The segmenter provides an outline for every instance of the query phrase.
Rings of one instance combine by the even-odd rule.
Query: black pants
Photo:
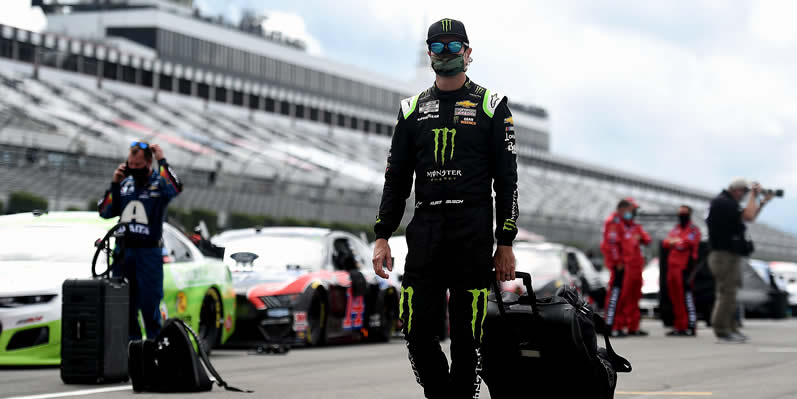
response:
[[[492,279],[492,210],[481,209],[417,211],[406,232],[408,251],[400,303],[400,315],[413,371],[427,398],[476,398],[481,382],[479,375],[481,358],[482,324],[486,315],[488,288]],[[447,303],[451,344],[451,368],[439,344],[446,316]]]

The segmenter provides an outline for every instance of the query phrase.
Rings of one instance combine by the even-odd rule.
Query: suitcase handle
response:
[[[111,249],[107,247],[107,243],[109,243],[109,238],[121,228],[127,225],[127,223],[118,223],[108,230],[108,231],[103,238],[95,243],[96,249],[92,261],[91,269],[93,278],[97,278],[99,277],[106,278],[110,277],[111,268],[110,255]],[[103,250],[106,250],[106,259],[107,269],[103,272],[99,274],[96,271],[96,265],[98,257]]]
[[[530,274],[525,272],[515,272],[516,277],[520,277],[523,281],[525,287],[526,287],[533,313],[536,314],[538,313],[537,304],[536,305],[537,300],[536,295],[532,287],[532,279]],[[505,315],[505,310],[503,301],[501,293],[502,293],[501,286],[497,280],[493,279],[494,290],[497,303],[499,308],[499,312],[502,316]]]

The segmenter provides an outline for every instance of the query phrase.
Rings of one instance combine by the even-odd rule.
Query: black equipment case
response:
[[[118,225],[111,229],[103,240],[98,242],[92,267],[93,279],[69,279],[63,282],[62,290],[61,361],[60,373],[62,381],[67,384],[89,384],[128,381],[128,368],[127,349],[129,337],[129,287],[124,279],[109,277],[110,269],[99,275],[95,272],[96,259],[101,250],[110,251],[107,244],[109,236],[118,229]]]

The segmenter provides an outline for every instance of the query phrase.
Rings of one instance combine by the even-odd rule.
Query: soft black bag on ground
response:
[[[522,277],[529,295],[512,298],[513,294],[507,292],[506,303],[502,297],[500,287],[496,284],[489,303],[482,352],[482,376],[489,389],[491,398],[517,398],[518,384],[523,384],[521,391],[529,391],[530,396],[547,395],[591,399],[613,399],[618,372],[631,372],[631,366],[628,361],[615,353],[608,338],[608,330],[602,318],[593,312],[574,289],[562,289],[556,296],[537,299],[532,288],[530,274],[517,272],[518,277]],[[606,348],[601,348],[597,345],[596,332],[604,335]]]
[[[93,279],[71,279],[64,281],[62,289],[61,356],[60,374],[62,381],[67,384],[89,384],[128,381],[128,364],[126,347],[128,342],[129,287],[125,280],[118,278],[109,278],[109,269],[100,275],[96,273],[96,261],[101,251],[110,251],[108,243],[110,238],[121,225],[116,225],[98,242],[92,263],[92,271]],[[108,265],[112,264],[108,256]]]
[[[213,367],[208,358],[207,354],[193,330],[180,319],[168,319],[164,324],[159,335],[154,339],[132,341],[129,345],[129,369],[134,391],[139,392],[145,391],[156,392],[195,392],[211,390],[213,385],[205,370],[211,373],[215,379],[217,384],[227,390],[241,392],[251,392],[228,386]]]

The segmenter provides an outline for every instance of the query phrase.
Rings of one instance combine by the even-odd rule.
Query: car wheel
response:
[[[321,291],[316,291],[313,295],[308,313],[308,326],[306,338],[307,345],[316,346],[324,345],[326,341],[326,331],[328,307],[326,299]]]
[[[220,337],[223,324],[223,319],[222,302],[219,293],[214,288],[210,288],[204,297],[200,311],[199,320],[199,328],[198,335],[203,347],[209,355],[213,347],[218,341]]]

